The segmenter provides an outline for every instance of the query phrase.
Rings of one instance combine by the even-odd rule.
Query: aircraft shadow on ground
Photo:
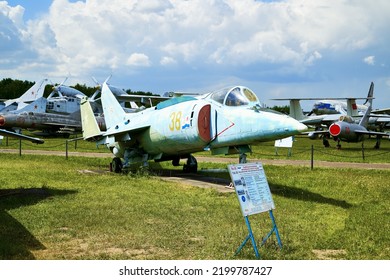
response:
[[[32,255],[31,250],[36,250],[45,249],[44,245],[31,234],[27,228],[23,226],[20,222],[9,214],[8,211],[14,209],[35,204],[50,197],[70,194],[76,191],[59,190],[42,187],[43,188],[13,189],[0,189],[0,259],[7,260],[35,259],[33,253]]]
[[[352,207],[353,206],[344,200],[340,200],[326,197],[320,194],[316,193],[296,187],[288,186],[273,184],[269,184],[271,192],[274,195],[282,196],[288,198],[304,201],[308,201],[318,203],[331,205],[345,209]],[[208,182],[221,185],[229,185],[231,180],[227,178],[227,171],[220,171],[219,174],[225,174],[224,178],[218,177],[210,176],[210,174],[202,176],[195,174],[188,174],[181,172],[176,172],[175,175],[185,178],[189,178],[203,182]],[[163,176],[165,174],[159,174]]]
[[[317,203],[333,205],[345,209],[352,207],[353,206],[344,200],[340,200],[332,198],[324,197],[323,195],[305,190],[299,188],[288,186],[270,184],[270,189],[272,194],[282,196],[288,198],[304,201],[308,201]]]

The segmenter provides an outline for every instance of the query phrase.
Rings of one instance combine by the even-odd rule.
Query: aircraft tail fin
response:
[[[39,113],[43,113],[46,112],[46,105],[47,101],[46,98],[42,97],[40,97],[33,102],[24,106],[21,107],[23,108],[14,111],[11,113],[29,112]]]
[[[305,117],[303,113],[303,111],[300,104],[300,100],[298,99],[291,99],[290,102],[290,111],[289,116],[293,118],[300,121],[301,120],[305,119]]]
[[[104,82],[102,87],[102,91],[101,98],[103,109],[105,121],[107,129],[108,130],[116,125],[124,119],[126,113],[108,86],[106,82]]]
[[[45,88],[46,85],[50,83],[48,79],[42,79],[41,81],[37,82],[21,96],[18,99],[19,102],[31,102],[43,96]]]
[[[82,125],[83,138],[86,140],[94,140],[96,136],[97,137],[101,135],[102,133],[97,122],[91,106],[87,98],[88,97],[83,97],[80,103],[80,109]]]
[[[347,101],[347,115],[350,116],[357,116],[358,114],[358,107],[356,103],[356,99],[354,98],[348,98]]]
[[[374,91],[374,84],[375,83],[371,82],[368,94],[367,99],[365,103],[365,104],[368,103],[368,107],[364,115],[361,120],[360,119],[359,125],[366,127],[367,127],[369,119],[372,109],[372,103]]]
[[[364,103],[365,106],[368,102],[369,104],[370,99],[374,98],[373,97],[374,89],[374,84],[375,83],[371,82],[367,97],[366,101]]]

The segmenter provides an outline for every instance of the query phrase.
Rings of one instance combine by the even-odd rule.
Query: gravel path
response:
[[[361,163],[339,162],[315,161],[314,160],[313,167],[346,168],[373,169],[390,169],[390,163]],[[247,161],[259,161],[266,165],[295,165],[311,167],[311,160],[299,160],[277,159],[250,159]],[[196,158],[198,162],[216,162],[220,163],[233,164],[238,163],[238,158],[221,157],[217,157],[197,156]],[[77,152],[68,152],[68,156],[100,157],[107,158],[112,158],[112,154],[108,153]],[[22,154],[30,154],[49,155],[66,156],[65,152],[59,151],[37,150],[22,150]],[[10,153],[19,154],[19,150],[15,149],[0,149],[0,153]]]

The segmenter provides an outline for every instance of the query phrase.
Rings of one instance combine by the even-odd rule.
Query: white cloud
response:
[[[388,34],[390,1],[379,0],[374,3],[368,0],[333,1],[323,0],[312,1],[294,0],[276,1],[271,3],[251,0],[194,0],[190,1],[176,0],[135,0],[131,1],[115,0],[94,0],[71,2],[64,0],[53,0],[49,13],[24,23],[22,6],[12,7],[4,1],[0,1],[0,49],[4,55],[1,59],[0,75],[20,74],[36,80],[38,71],[63,78],[69,72],[84,82],[97,72],[105,76],[113,70],[124,77],[138,73],[147,77],[151,75],[149,71],[156,71],[173,79],[184,73],[183,69],[191,69],[191,73],[186,75],[189,81],[199,78],[205,83],[218,83],[225,76],[245,82],[263,79],[274,81],[278,78],[292,80],[297,77],[303,80],[326,80],[341,77],[337,63],[341,63],[344,68],[342,74],[358,72],[345,69],[350,61],[362,61],[361,52],[374,53],[379,57],[381,52],[386,55],[390,39]],[[375,57],[366,57],[364,63],[375,63]],[[390,61],[382,61],[388,65]]]
[[[306,60],[306,64],[308,65],[312,65],[315,61],[321,59],[322,57],[321,53],[317,51],[312,52],[314,53],[309,54]]]
[[[369,65],[375,65],[375,56],[368,56],[363,59],[364,63],[368,64]]]
[[[151,64],[148,56],[142,53],[134,53],[132,54],[131,54],[126,63],[127,65],[136,66],[150,66]]]
[[[262,63],[286,63],[294,65],[310,65],[323,56],[323,50],[342,50],[361,49],[373,43],[373,30],[368,29],[375,25],[366,9],[373,5],[368,1],[330,3],[324,0],[304,2],[296,0],[268,3],[244,0],[238,2],[233,0],[219,1],[207,0],[183,1],[179,0],[125,1],[91,0],[84,2],[69,3],[65,0],[54,0],[50,10],[50,14],[29,23],[28,31],[32,46],[43,56],[48,54],[53,57],[57,53],[57,63],[66,62],[74,65],[88,62],[94,63],[88,68],[106,67],[111,57],[115,56],[126,65],[128,53],[146,53],[162,65],[166,65],[164,57],[169,57],[178,63],[216,63],[226,65]],[[18,6],[8,13],[8,17],[15,23],[15,27],[21,26],[22,7]],[[86,56],[96,59],[81,59]],[[83,65],[86,71],[89,65]]]
[[[14,23],[16,27],[21,28],[23,28],[24,23],[23,22],[23,17],[25,9],[22,6],[18,5],[14,7],[8,6],[7,2],[3,1],[0,1],[0,13],[4,16],[6,17]]]
[[[173,65],[177,63],[177,62],[174,58],[166,56],[165,56],[160,60],[160,64],[164,66],[169,65]]]
[[[17,51],[23,48],[22,44],[24,29],[23,23],[22,21],[24,10],[21,6],[12,7],[8,6],[7,2],[0,1],[0,51],[5,52],[16,50]]]

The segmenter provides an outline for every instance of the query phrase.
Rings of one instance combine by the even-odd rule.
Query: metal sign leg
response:
[[[261,246],[263,246],[267,240],[272,234],[274,232],[275,232],[280,249],[282,248],[282,244],[280,236],[278,230],[272,210],[270,210],[269,213],[270,217],[272,221],[273,227],[271,231],[268,234],[263,240]]]
[[[236,255],[238,254],[245,245],[250,238],[252,243],[254,250],[255,254],[257,259],[261,258],[260,257],[257,247],[252,230],[250,225],[249,220],[247,216],[245,216],[245,220],[248,230],[249,234],[237,250],[235,254]]]

